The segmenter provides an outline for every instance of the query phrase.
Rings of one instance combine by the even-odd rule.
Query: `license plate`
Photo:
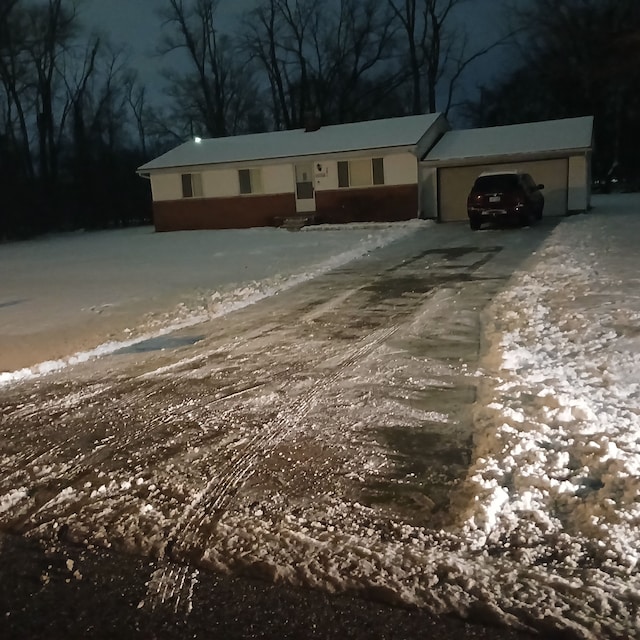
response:
[[[492,203],[496,203],[501,201],[501,197],[499,196],[490,196],[489,198],[489,202]]]

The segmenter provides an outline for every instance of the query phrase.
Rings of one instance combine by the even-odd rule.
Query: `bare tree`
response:
[[[386,0],[406,39],[406,49],[401,56],[406,61],[413,113],[434,112],[438,109],[438,98],[442,97],[442,111],[447,115],[453,105],[454,94],[460,79],[471,64],[508,40],[510,35],[500,35],[489,44],[472,46],[468,28],[464,23],[464,9],[469,0]]]
[[[34,81],[31,69],[26,58],[26,50],[29,32],[25,14],[15,1],[1,5],[3,18],[0,22],[0,81],[4,94],[4,134],[7,142],[21,159],[20,163],[28,179],[34,179],[35,171],[29,145],[30,131],[29,115],[33,94],[32,88]]]
[[[191,73],[169,73],[170,90],[177,107],[176,112],[190,121],[191,127],[212,137],[223,136],[236,131],[242,125],[238,115],[246,111],[252,91],[250,70],[239,63],[231,39],[218,30],[216,15],[218,0],[166,0],[166,6],[162,12],[166,25],[172,28],[173,32],[165,38],[162,47],[163,54],[180,51],[186,54],[191,67]]]
[[[377,0],[337,0],[328,7],[312,0],[263,0],[245,22],[245,49],[265,75],[271,100],[274,128],[291,128],[303,126],[309,114],[313,113],[326,122],[341,122],[368,118],[377,111],[394,89],[390,63],[394,28],[386,7]]]
[[[111,53],[105,42],[97,37],[87,37],[75,11],[76,3],[69,0],[0,0],[0,185],[8,203],[0,213],[0,236],[19,237],[47,230],[82,225],[101,226],[123,211],[122,202],[115,203],[120,193],[123,202],[135,199],[126,197],[125,190],[136,191],[129,174],[134,175],[134,160],[127,147],[129,113],[123,77],[126,71],[122,57]]]
[[[640,96],[637,90],[640,80],[640,4],[635,0],[538,0],[534,3],[512,2],[510,14],[520,35],[517,41],[521,65],[495,87],[484,89],[480,101],[471,107],[471,114],[479,124],[501,124],[530,120],[595,115],[595,173],[602,175],[618,164],[634,167],[640,166],[640,158],[634,140],[640,133]]]
[[[146,86],[139,83],[137,76],[134,72],[130,72],[125,78],[124,84],[125,88],[127,102],[133,116],[143,157],[147,157],[148,153],[147,136],[147,115],[148,111]]]
[[[245,24],[244,46],[251,60],[256,61],[267,77],[271,96],[274,124],[276,129],[288,129],[301,125],[303,110],[308,102],[309,88],[305,47],[307,40],[307,27],[317,19],[317,4],[309,0],[294,1],[292,8],[286,0],[264,0],[251,13]]]
[[[320,25],[320,41],[315,42],[318,55],[315,62],[317,80],[323,91],[317,88],[318,101],[334,121],[341,122],[364,119],[376,114],[376,105],[384,102],[398,87],[397,78],[393,72],[391,62],[394,51],[395,26],[387,6],[375,0],[340,0],[336,21],[326,21]]]
[[[68,9],[63,0],[48,0],[46,4],[30,6],[27,10],[27,23],[33,37],[29,39],[27,49],[35,74],[38,143],[40,176],[45,186],[45,190],[49,195],[57,178],[59,155],[59,141],[63,123],[56,119],[56,100],[59,95],[60,70],[64,68],[63,56],[75,34],[75,14],[72,9]]]

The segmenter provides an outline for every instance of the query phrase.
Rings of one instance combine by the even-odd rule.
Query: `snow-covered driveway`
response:
[[[472,233],[460,226],[416,227],[408,235],[356,261],[255,304],[160,337],[125,344],[108,355],[43,378],[5,384],[0,401],[0,524],[31,536],[122,548],[161,559],[143,606],[153,607],[158,597],[189,601],[173,563],[216,569],[246,571],[271,579],[335,590],[353,589],[378,598],[540,629],[571,629],[578,638],[631,637],[637,632],[638,578],[638,333],[640,306],[637,295],[638,198],[605,199],[591,214],[532,229]]]

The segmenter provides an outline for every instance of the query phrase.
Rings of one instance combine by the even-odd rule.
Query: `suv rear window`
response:
[[[518,176],[514,174],[502,174],[500,175],[494,175],[482,176],[477,179],[474,185],[474,190],[486,192],[494,192],[505,191],[517,188],[519,185]]]

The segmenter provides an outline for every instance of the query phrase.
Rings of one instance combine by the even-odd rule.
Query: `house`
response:
[[[439,113],[321,127],[313,126],[303,129],[188,141],[140,167],[137,173],[150,179],[155,227],[159,231],[199,229],[241,228],[278,225],[290,218],[311,218],[320,223],[341,223],[359,221],[397,221],[418,217],[420,210],[419,161],[450,127],[446,119]]]
[[[466,199],[477,176],[484,171],[517,170],[530,173],[536,182],[544,184],[545,216],[559,216],[587,210],[590,206],[591,158],[593,131],[593,117],[584,117],[466,130],[448,131],[426,155],[420,167],[421,185],[421,216],[444,221],[467,220]]]

